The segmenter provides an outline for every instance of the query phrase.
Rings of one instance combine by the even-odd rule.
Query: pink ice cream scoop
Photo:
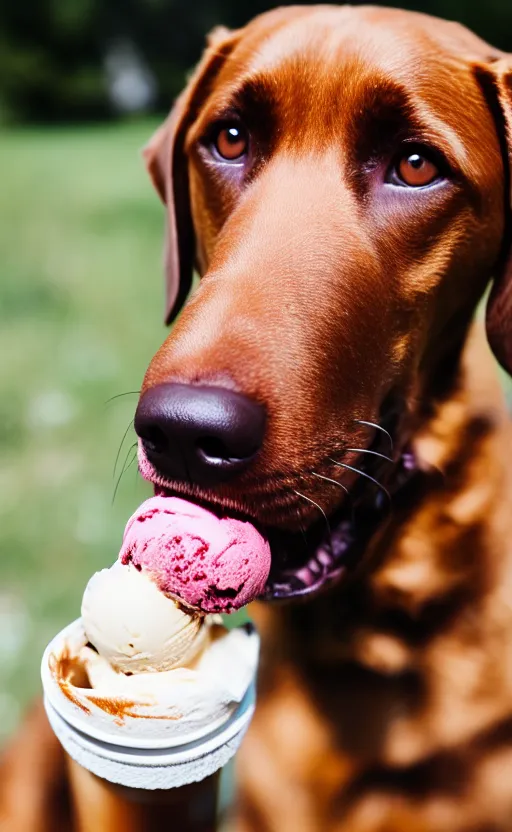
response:
[[[220,518],[203,508],[179,498],[157,496],[145,501],[127,522],[119,558],[123,564],[132,563],[135,567],[150,572],[161,591],[207,613],[230,612],[243,606],[262,594],[270,571],[271,557],[269,544],[250,523],[227,517]]]

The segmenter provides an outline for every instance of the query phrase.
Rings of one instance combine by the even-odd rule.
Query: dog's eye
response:
[[[427,186],[431,184],[441,177],[441,173],[439,167],[424,151],[418,149],[404,153],[398,158],[390,173],[390,181],[400,185],[415,188],[419,188]]]
[[[248,147],[248,136],[246,131],[240,123],[233,122],[233,123],[221,125],[214,135],[212,144],[218,156],[227,161],[234,161],[238,160],[246,154]]]

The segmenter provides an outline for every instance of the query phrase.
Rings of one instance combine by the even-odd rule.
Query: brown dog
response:
[[[199,68],[169,118],[145,151],[149,170],[167,209],[168,320],[173,318],[188,294],[194,262],[203,280],[147,371],[137,415],[141,471],[158,486],[248,517],[266,529],[274,551],[266,597],[300,602],[263,605],[254,610],[263,638],[259,709],[241,754],[237,830],[289,832],[487,832],[512,829],[512,591],[508,586],[512,564],[512,481],[508,459],[512,435],[492,361],[480,332],[470,332],[473,313],[491,277],[494,281],[487,309],[487,337],[498,360],[512,373],[511,175],[512,139],[512,60],[458,25],[398,10],[323,6],[286,8],[265,14],[238,32],[215,31]]]

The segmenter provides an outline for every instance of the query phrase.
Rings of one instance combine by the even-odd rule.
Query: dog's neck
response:
[[[503,552],[503,541],[510,539],[512,524],[503,491],[512,494],[512,483],[504,451],[510,444],[510,425],[494,367],[478,332],[472,332],[464,351],[457,384],[413,438],[412,447],[423,475],[411,478],[404,488],[396,490],[393,516],[375,532],[357,569],[337,587],[300,605],[269,606],[256,610],[255,617],[263,633],[262,691],[274,685],[276,669],[286,667],[309,682],[312,697],[323,696],[321,679],[328,679],[334,707],[339,710],[349,691],[365,691],[365,699],[398,693],[401,707],[407,711],[422,688],[430,686],[429,669],[436,651],[448,651],[454,659],[473,647],[488,643],[469,668],[458,668],[455,661],[445,669],[451,684],[451,701],[442,720],[429,732],[415,730],[413,718],[401,735],[395,731],[393,748],[387,751],[395,763],[424,755],[427,745],[456,735],[458,725],[462,724],[488,667],[495,667],[497,650],[506,647],[505,633],[512,624],[512,614],[504,590],[507,572],[512,566],[512,551]],[[512,694],[512,682],[504,677],[495,681],[487,715],[485,691],[474,711],[475,730],[494,720],[499,709]],[[320,710],[328,714],[330,705],[323,700]],[[495,693],[503,685],[503,699]]]

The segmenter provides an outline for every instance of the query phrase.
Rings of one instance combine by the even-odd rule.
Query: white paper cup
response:
[[[255,674],[244,696],[231,704],[230,711],[206,725],[189,725],[187,731],[162,714],[140,717],[129,709],[120,716],[114,707],[111,714],[105,707],[98,707],[77,687],[62,685],[55,673],[55,656],[61,656],[66,645],[78,645],[84,638],[81,620],[69,625],[54,638],[44,653],[41,671],[46,711],[53,730],[69,756],[82,766],[101,778],[127,787],[149,789],[169,789],[200,781],[222,768],[235,754],[251,721],[255,705]],[[255,632],[249,636],[251,649],[258,649],[258,637]]]

